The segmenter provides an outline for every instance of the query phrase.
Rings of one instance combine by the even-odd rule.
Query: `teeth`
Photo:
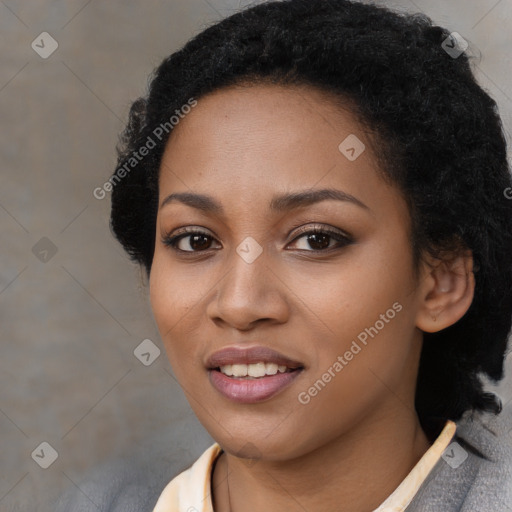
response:
[[[273,375],[277,374],[279,367],[277,364],[273,363],[266,363],[265,366],[265,373],[268,375]],[[285,367],[284,367],[285,369],[287,368]]]
[[[233,364],[232,367],[232,372],[231,374],[236,377],[243,377],[248,375],[248,369],[247,365],[241,364]]]
[[[274,363],[257,362],[259,363],[225,365],[220,367],[220,371],[225,375],[237,377],[250,377],[255,378],[262,377],[266,375],[274,375],[278,373],[283,373],[287,371],[286,365],[278,365]]]

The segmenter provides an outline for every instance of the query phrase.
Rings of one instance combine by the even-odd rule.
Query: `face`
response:
[[[369,136],[348,110],[339,109],[326,94],[308,87],[281,88],[272,84],[226,89],[202,97],[195,108],[175,127],[164,154],[160,173],[155,252],[150,278],[150,301],[172,368],[200,422],[226,451],[244,456],[281,460],[306,454],[339,437],[405,412],[408,403],[413,408],[414,390],[422,338],[415,322],[420,296],[413,273],[409,213],[401,192],[381,179]],[[228,346],[234,350],[214,362],[216,368],[245,360],[257,365],[222,368],[226,373],[250,370],[253,378],[230,376],[209,368],[209,357]],[[273,357],[260,348],[272,349],[288,359],[286,372],[264,377],[255,377],[262,368],[274,374]],[[326,189],[337,192],[300,201],[275,197]],[[211,202],[174,198],[168,196],[182,193],[208,195]],[[234,357],[259,346],[251,359]]]

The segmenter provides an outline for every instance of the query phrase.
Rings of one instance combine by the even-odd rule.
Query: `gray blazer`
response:
[[[408,507],[406,512],[512,512],[512,432],[512,415],[510,409],[497,416],[477,413],[467,414],[457,423],[456,446],[446,451],[444,457],[439,460]],[[86,481],[79,484],[80,488],[72,487],[59,500],[55,507],[55,512],[152,512],[158,498],[163,489],[172,478],[191,465],[195,460],[173,460],[162,455],[147,461],[138,460],[134,465],[127,461],[118,461],[96,470]]]

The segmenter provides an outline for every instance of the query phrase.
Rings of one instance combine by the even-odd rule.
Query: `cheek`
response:
[[[378,321],[380,315],[390,311],[388,316],[394,318],[396,312],[392,307],[394,303],[409,300],[413,284],[409,276],[410,263],[405,247],[401,255],[398,248],[376,240],[364,244],[328,266],[310,264],[299,271],[295,269],[285,269],[280,275],[286,282],[287,286],[308,308],[312,320],[322,328],[329,337],[341,335],[343,340],[355,336],[361,331]]]
[[[172,266],[167,263],[156,252],[150,276],[150,298],[151,306],[156,323],[170,362],[173,367],[178,373],[180,368],[187,368],[190,362],[194,362],[194,344],[186,342],[186,335],[183,331],[201,302],[201,296],[194,284],[194,280],[185,280],[183,275],[173,270]]]
[[[414,326],[414,309],[408,306],[414,286],[409,273],[411,262],[405,245],[398,249],[396,244],[385,243],[385,237],[381,243],[374,242],[359,250],[356,257],[348,257],[337,265],[333,265],[329,272],[319,269],[308,272],[308,284],[301,293],[301,300],[308,305],[307,311],[310,325],[317,325],[323,334],[318,336],[313,350],[308,349],[313,363],[312,372],[314,379],[319,378],[333,366],[339,355],[343,358],[341,372],[338,364],[336,375],[345,375],[332,380],[344,386],[349,382],[359,386],[367,380],[375,382],[376,378],[369,370],[391,377],[401,371],[409,355],[409,347]]]
[[[390,389],[397,390],[401,388],[411,362],[410,339],[410,320],[406,309],[400,301],[393,302],[387,295],[375,295],[373,303],[365,302],[365,307],[358,307],[351,310],[348,305],[343,313],[333,307],[330,336],[319,340],[312,361],[312,367],[297,393],[298,407],[310,418],[316,418],[318,422],[315,427],[319,435],[330,436],[341,424],[348,428],[350,423],[356,423],[370,410],[379,409]]]

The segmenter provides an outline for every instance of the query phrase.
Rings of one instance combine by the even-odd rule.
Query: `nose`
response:
[[[230,260],[229,267],[218,283],[215,291],[207,307],[207,315],[214,323],[227,325],[242,331],[249,330],[256,324],[264,321],[277,324],[286,322],[289,314],[289,307],[286,295],[287,288],[284,282],[279,278],[277,269],[273,269],[268,259],[263,251],[253,262],[248,262],[236,253]]]

